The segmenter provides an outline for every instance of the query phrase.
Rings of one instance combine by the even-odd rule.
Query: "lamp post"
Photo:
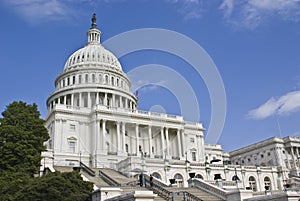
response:
[[[140,177],[141,176],[140,182],[141,182],[140,186],[142,187],[146,187],[145,178],[144,173],[143,175],[144,171],[145,161],[144,154],[141,150],[140,154],[141,152],[141,166],[142,168],[141,173]],[[145,154],[146,156],[146,151]]]
[[[164,166],[165,178],[165,183],[167,183],[167,171],[169,171],[170,167],[169,162],[166,157],[166,148],[164,152],[165,152]]]

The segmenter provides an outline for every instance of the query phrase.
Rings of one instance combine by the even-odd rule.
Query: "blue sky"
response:
[[[90,26],[92,13],[96,12],[98,28],[102,31],[102,42],[118,34],[135,29],[144,28],[161,28],[175,31],[185,35],[199,44],[210,56],[214,62],[222,78],[226,92],[227,102],[227,115],[223,132],[218,143],[222,145],[226,152],[274,136],[300,135],[300,0],[167,0],[155,1],[145,0],[137,1],[115,0],[77,0],[3,0],[0,4],[0,15],[1,31],[0,44],[1,86],[0,111],[4,110],[6,105],[15,100],[23,100],[30,103],[37,102],[43,118],[47,113],[45,102],[50,93],[54,90],[54,80],[63,69],[66,60],[73,52],[86,44],[86,33]],[[155,63],[167,66],[173,69],[186,79],[192,87],[197,97],[200,110],[200,120],[207,129],[210,122],[211,114],[211,101],[209,97],[209,92],[202,78],[189,64],[173,55],[163,52],[150,50],[128,54],[120,59],[124,71],[128,72],[139,66]],[[139,108],[143,110],[155,110],[160,109],[172,114],[180,114],[180,104],[173,93],[167,89],[152,85],[145,85],[139,92]]]

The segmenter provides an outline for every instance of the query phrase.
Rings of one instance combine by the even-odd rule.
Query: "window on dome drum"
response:
[[[78,83],[81,84],[82,80],[82,76],[80,74],[78,77]]]
[[[127,143],[126,145],[125,143],[125,151],[128,153],[129,148]]]
[[[152,153],[154,153],[154,146],[152,146]]]
[[[195,142],[194,138],[190,138],[190,142],[193,143]]]
[[[114,87],[114,77],[112,77],[111,80],[112,83],[111,83]]]
[[[85,83],[88,83],[88,74],[85,74]]]
[[[73,76],[72,79],[72,83],[74,86],[75,82],[75,76]]]
[[[108,84],[109,80],[107,79],[109,79],[107,74],[106,76],[105,74],[105,84]]]
[[[100,73],[98,77],[99,77],[99,83],[102,83],[102,75]]]
[[[71,85],[70,84],[70,78],[68,76],[67,81],[67,86]]]
[[[92,83],[95,83],[95,74],[92,74]]]

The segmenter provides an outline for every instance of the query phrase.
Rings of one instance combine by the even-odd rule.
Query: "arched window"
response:
[[[102,83],[102,76],[103,75],[99,74],[99,83]]]
[[[159,173],[155,172],[151,174],[153,175],[152,176],[156,178],[161,180],[161,175]]]
[[[112,84],[111,82],[112,86],[116,85],[114,83],[114,77],[111,77],[111,80]]]
[[[177,173],[174,175],[175,182],[177,185],[177,187],[183,187],[183,176],[181,174]]]
[[[269,177],[265,177],[264,180],[264,186],[265,190],[268,190],[266,191],[271,190],[271,181]]]
[[[252,176],[250,176],[249,179],[249,185],[250,189],[254,190],[252,191],[257,191],[256,182],[255,178]]]
[[[108,79],[109,81],[108,75],[105,75],[105,84],[108,84]]]
[[[195,178],[202,179],[203,181],[203,176],[201,174],[197,174],[195,177]]]

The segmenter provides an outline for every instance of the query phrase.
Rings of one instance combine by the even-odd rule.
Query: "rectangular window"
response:
[[[85,83],[88,83],[88,74],[86,74],[85,77]]]
[[[80,76],[79,74],[78,81],[80,85],[82,81],[82,79],[81,74]]]
[[[75,131],[76,126],[74,124],[70,124],[70,130]]]
[[[195,161],[196,161],[196,152],[192,152],[192,160]]]
[[[69,141],[68,144],[69,144],[69,148],[70,152],[75,153],[76,143],[75,141]]]
[[[194,138],[190,138],[190,142],[192,143],[196,142],[194,140]]]

